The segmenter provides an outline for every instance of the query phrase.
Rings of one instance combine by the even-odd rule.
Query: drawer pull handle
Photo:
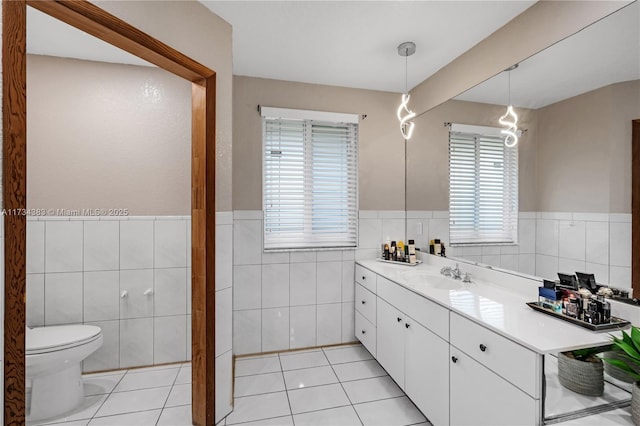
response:
[[[361,302],[363,305],[367,303],[365,302],[367,301],[363,300]]]
[[[451,359],[453,363],[457,363],[458,359],[457,357],[453,356],[452,355]]]
[[[483,344],[480,344],[479,347],[482,352],[485,352],[487,350],[487,346]]]
[[[365,332],[367,331],[363,330],[361,332],[363,335],[367,333]]]
[[[366,277],[364,276],[362,276],[362,280],[366,280]]]
[[[410,326],[410,324],[406,323],[405,322],[405,327],[408,329]]]
[[[399,317],[397,317],[397,322],[401,322],[403,320]]]

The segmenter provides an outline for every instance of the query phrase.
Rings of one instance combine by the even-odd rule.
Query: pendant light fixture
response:
[[[398,47],[398,55],[405,57],[405,91],[402,95],[401,102],[397,110],[397,117],[400,122],[400,128],[402,135],[405,140],[409,140],[412,136],[415,124],[414,122],[409,120],[414,118],[416,114],[408,108],[408,104],[410,97],[408,93],[408,82],[407,84],[408,76],[408,57],[415,53],[416,49],[416,46],[414,42],[403,42]]]
[[[508,72],[508,105],[505,114],[498,119],[499,124],[506,127],[500,131],[505,137],[504,143],[506,147],[513,147],[517,145],[519,139],[518,136],[518,126],[517,128],[518,117],[515,112],[511,103],[511,80],[510,76],[512,71],[520,65],[516,64],[504,70]]]

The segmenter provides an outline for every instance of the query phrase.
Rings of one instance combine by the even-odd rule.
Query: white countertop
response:
[[[540,354],[555,353],[578,348],[610,344],[610,332],[594,332],[533,310],[524,303],[535,301],[530,297],[489,282],[473,279],[473,283],[465,284],[458,280],[440,275],[440,266],[436,260],[431,265],[429,260],[415,267],[395,265],[374,260],[358,260],[356,263],[426,298],[468,318]]]

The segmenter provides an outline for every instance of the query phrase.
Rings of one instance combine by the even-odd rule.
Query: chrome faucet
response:
[[[455,279],[461,279],[462,275],[462,274],[457,263],[455,269],[451,270],[451,277],[453,277]]]
[[[441,269],[440,273],[445,276],[450,277],[451,277],[452,270],[451,267],[446,266],[442,268]]]

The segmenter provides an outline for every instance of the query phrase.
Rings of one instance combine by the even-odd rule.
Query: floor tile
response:
[[[347,407],[342,407],[299,414],[294,416],[296,426],[360,426],[362,425],[353,407],[351,406],[345,406]]]
[[[239,377],[235,379],[235,397],[240,397],[275,392],[284,391],[285,387],[282,372],[277,372],[258,375]]]
[[[286,371],[284,373],[284,377],[287,389],[290,390],[334,383],[339,382],[331,366],[323,366],[321,367],[317,367]]]
[[[46,421],[33,423],[28,421],[27,425],[36,425],[52,423],[57,423],[68,422],[87,419],[91,419],[108,397],[108,395],[97,395],[85,397],[85,401],[76,409],[71,413],[59,417],[51,418]]]
[[[351,405],[340,384],[326,385],[288,391],[290,405],[292,413],[294,414],[342,406]]]
[[[183,405],[185,406],[171,407],[163,409],[157,424],[157,426],[192,426],[192,416],[191,405]],[[224,421],[221,423],[224,424]]]
[[[365,361],[360,361],[349,363],[339,364],[333,365],[333,369],[341,382],[353,380],[358,380],[367,378],[378,377],[387,375],[386,371],[380,366],[376,360],[367,360]]]
[[[291,416],[280,417],[255,421],[237,424],[237,426],[294,426],[293,420]]]
[[[275,372],[281,371],[279,356],[273,356],[271,357],[245,359],[237,359],[235,363],[235,376],[238,377],[252,375]]]
[[[309,352],[285,354],[279,356],[282,364],[282,368],[284,371],[296,369],[308,368],[329,365],[329,363],[322,350]]]
[[[104,394],[110,394],[116,386],[126,374],[122,373],[121,374],[117,374],[94,376],[83,377],[85,396]]]
[[[286,392],[273,393],[258,395],[236,398],[235,401],[234,411],[227,417],[227,425],[258,420],[291,415]]]
[[[59,423],[47,423],[47,426],[85,426],[89,423],[90,419],[84,419],[86,420],[81,420],[69,422]]]
[[[173,407],[177,406],[190,405],[192,401],[192,387],[190,383],[186,383],[188,384],[175,385],[171,390],[168,398],[165,405],[167,407]]]
[[[182,384],[191,383],[192,381],[192,369],[190,365],[186,365],[188,366],[184,366],[180,369],[174,384]]]
[[[336,364],[373,359],[370,353],[362,346],[358,345],[359,346],[355,346],[343,348],[329,349],[324,350],[325,353],[331,364]]]
[[[125,414],[105,417],[98,417],[91,420],[88,426],[142,426],[155,425],[160,415],[161,410],[152,410],[150,411],[145,411]]]
[[[118,392],[157,387],[168,386],[173,385],[179,370],[178,368],[170,368],[172,369],[151,370],[143,372],[130,372],[126,374],[114,390],[114,392]]]
[[[346,382],[345,381],[342,385],[348,396],[352,404],[356,404],[366,402],[396,397],[405,395],[403,392],[389,376],[380,377]]]
[[[364,426],[403,426],[417,424],[427,420],[406,396],[404,397],[394,398],[354,405],[356,411]]]
[[[158,409],[163,407],[169,394],[171,387],[163,387],[146,389],[124,392],[112,393],[107,399],[99,410],[96,416],[101,417],[147,410]]]

